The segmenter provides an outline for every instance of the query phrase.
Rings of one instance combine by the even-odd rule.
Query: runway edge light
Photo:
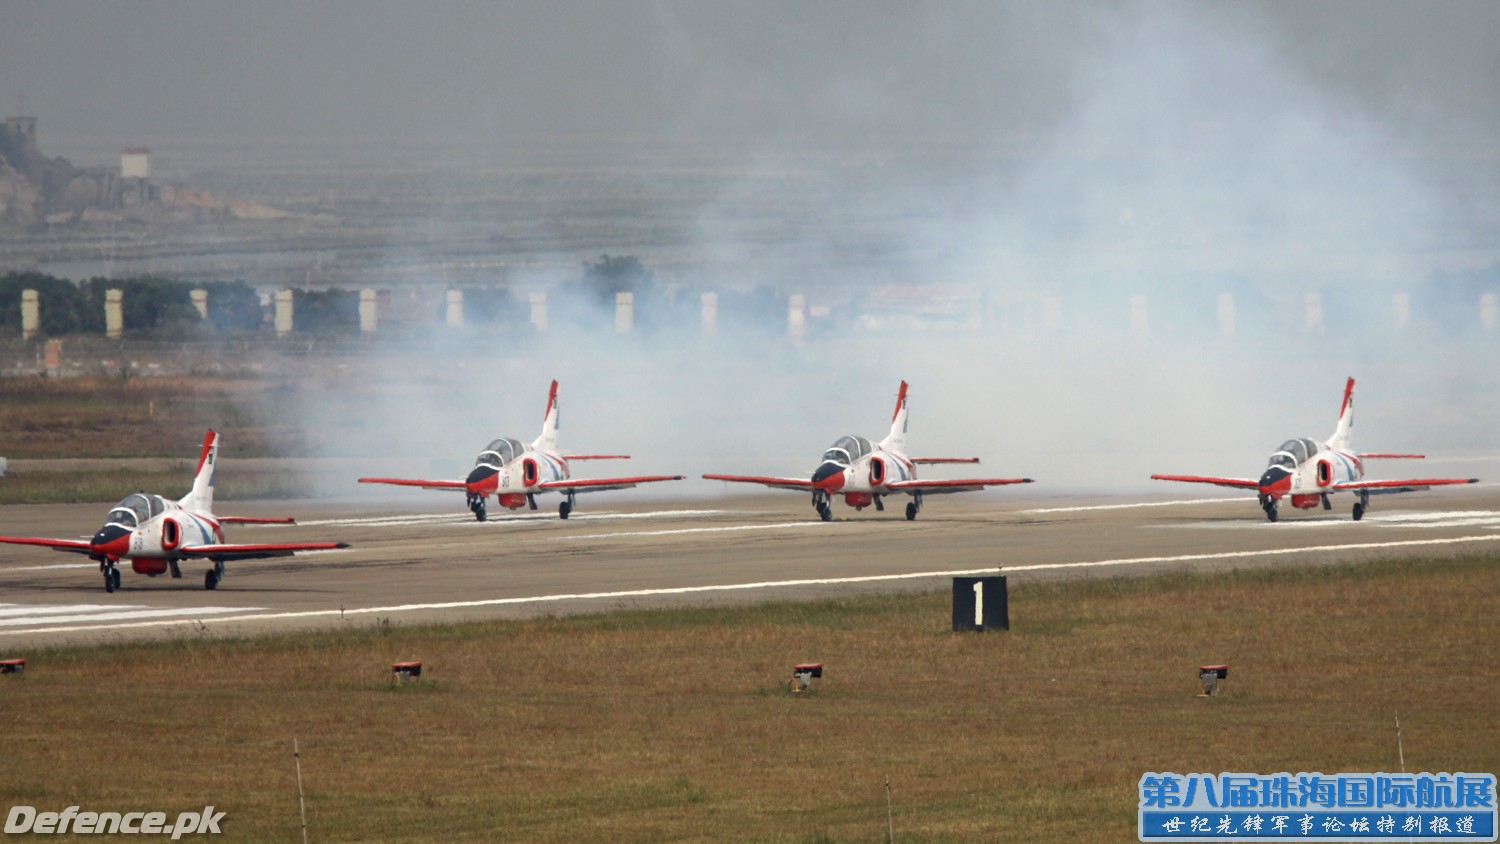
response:
[[[1208,697],[1220,692],[1220,681],[1227,679],[1228,669],[1228,664],[1220,664],[1216,665],[1204,665],[1199,667],[1199,678],[1201,689],[1199,697]]]
[[[392,682],[401,685],[418,682],[422,672],[422,662],[418,661],[392,663],[391,667],[392,675]]]
[[[789,685],[790,690],[794,693],[808,692],[812,690],[812,679],[821,678],[823,670],[823,663],[806,663],[794,666],[793,675]]]
[[[0,660],[0,674],[14,674],[18,675],[23,674],[26,666],[26,660],[22,658]]]

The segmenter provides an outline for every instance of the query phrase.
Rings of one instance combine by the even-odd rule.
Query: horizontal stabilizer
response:
[[[1151,479],[1159,480],[1181,482],[1211,484],[1228,487],[1241,488],[1259,489],[1259,482],[1254,479],[1197,476],[1152,474]]]

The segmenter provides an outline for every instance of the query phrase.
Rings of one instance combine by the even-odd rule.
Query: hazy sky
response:
[[[148,0],[125,3],[63,0],[0,0],[0,111],[40,115],[44,137],[130,141],[167,138],[500,140],[565,135],[681,140],[704,138],[853,145],[914,137],[971,142],[1044,131],[1086,95],[1094,60],[1127,31],[1188,58],[1160,66],[1165,74],[1214,74],[1214,54],[1188,51],[1189,42],[1217,38],[1255,45],[1290,78],[1427,137],[1493,137],[1499,129],[1500,5],[1494,2],[1197,4],[1181,3],[627,2],[457,2],[264,0],[235,4]],[[1243,79],[1225,78],[1222,94],[1231,107]]]

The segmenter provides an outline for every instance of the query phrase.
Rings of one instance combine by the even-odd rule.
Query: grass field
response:
[[[1214,772],[1391,771],[1398,767],[1393,717],[1400,713],[1407,771],[1500,771],[1499,556],[1448,559],[1143,578],[1011,584],[1011,631],[953,635],[947,595],[853,597],[841,600],[411,628],[379,622],[321,634],[224,641],[187,635],[167,642],[27,653],[27,674],[0,678],[5,730],[0,798],[44,809],[194,811],[209,803],[226,812],[225,841],[292,841],[300,836],[291,742],[300,742],[311,841],[878,841],[886,833],[886,776],[897,841],[1134,841],[1137,782],[1143,771]],[[793,664],[812,659],[828,666],[820,689],[795,696],[785,688]],[[1196,665],[1229,662],[1226,694],[1196,698]],[[397,688],[389,683],[389,663],[411,658],[427,665],[421,684]]]

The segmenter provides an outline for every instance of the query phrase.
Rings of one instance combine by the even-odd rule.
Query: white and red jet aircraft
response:
[[[769,487],[811,492],[813,505],[824,522],[832,519],[831,503],[834,494],[842,494],[847,505],[859,510],[873,504],[879,512],[884,510],[883,496],[902,492],[913,496],[906,508],[906,519],[914,521],[921,508],[924,495],[975,491],[991,486],[1034,482],[1029,478],[998,478],[931,480],[917,480],[915,464],[978,463],[980,458],[955,458],[909,457],[905,454],[907,426],[907,382],[901,381],[890,432],[885,439],[873,445],[867,438],[852,435],[839,438],[825,453],[810,479],[712,474],[702,475],[705,479],[758,484]]]
[[[1390,453],[1354,453],[1350,447],[1355,379],[1351,377],[1347,381],[1338,422],[1334,434],[1322,444],[1308,438],[1289,439],[1278,447],[1259,479],[1153,474],[1152,479],[1208,484],[1257,490],[1262,508],[1271,522],[1278,521],[1278,501],[1289,495],[1293,508],[1311,509],[1321,505],[1324,510],[1331,509],[1329,494],[1341,491],[1351,491],[1358,497],[1351,513],[1355,521],[1361,520],[1368,508],[1370,495],[1419,491],[1433,486],[1477,483],[1478,478],[1452,479],[1433,478],[1369,481],[1364,480],[1364,460],[1384,458],[1421,459],[1425,455]]]
[[[214,564],[205,574],[205,589],[214,590],[225,575],[225,561],[291,556],[296,552],[348,548],[347,543],[324,542],[225,544],[222,525],[232,523],[293,524],[293,518],[262,518],[215,516],[212,511],[218,436],[214,430],[207,431],[191,491],[178,502],[142,492],[125,497],[108,512],[105,523],[90,540],[0,537],[0,543],[40,546],[87,555],[99,563],[107,593],[120,588],[119,561],[129,558],[134,572],[152,577],[170,572],[173,578],[181,577],[179,562],[188,559],[207,559]]]
[[[557,397],[558,383],[555,379],[551,384],[541,435],[528,447],[513,438],[496,439],[488,444],[465,480],[429,480],[386,478],[360,478],[359,482],[421,487],[427,489],[464,490],[468,506],[479,521],[486,521],[486,498],[494,494],[501,506],[514,510],[526,507],[537,510],[536,494],[549,491],[563,493],[567,497],[559,506],[559,517],[566,520],[575,507],[577,493],[625,489],[648,483],[683,479],[683,475],[658,475],[594,479],[577,479],[570,476],[568,460],[629,459],[629,455],[564,455],[557,452],[559,417]]]

